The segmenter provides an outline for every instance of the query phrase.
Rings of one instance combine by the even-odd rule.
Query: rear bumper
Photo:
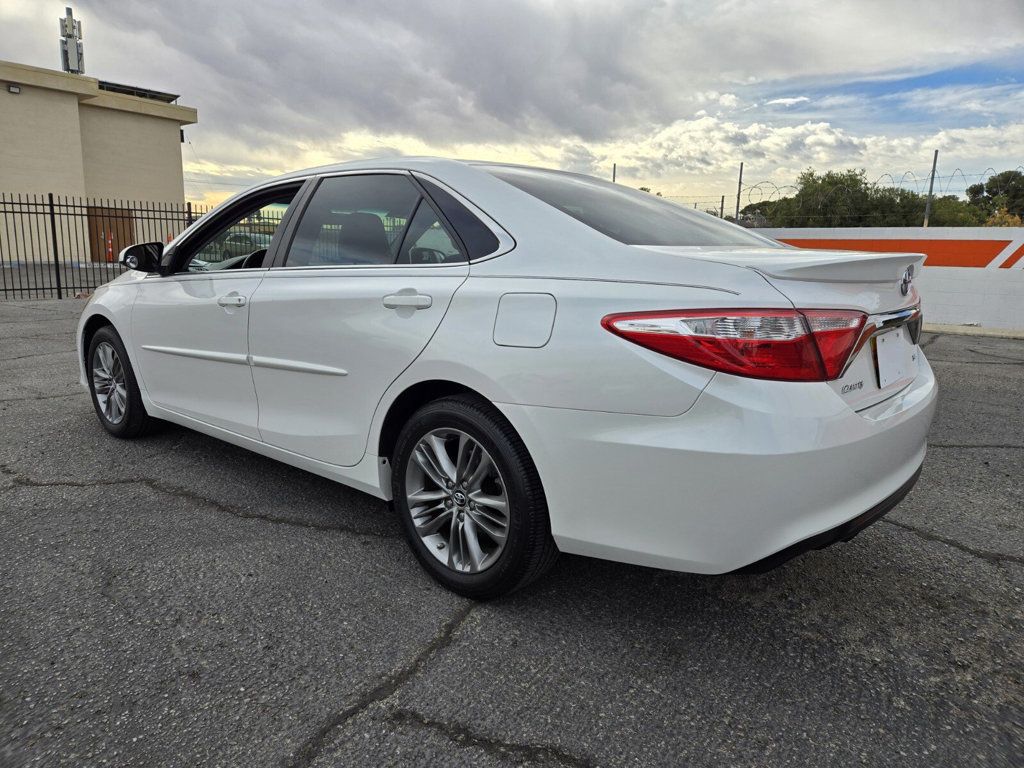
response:
[[[792,559],[814,549],[822,549],[836,543],[849,541],[870,525],[879,520],[902,501],[919,479],[923,465],[894,493],[864,513],[834,528],[803,540],[789,546],[782,550],[736,570],[732,573],[751,574],[765,573],[780,566]]]
[[[724,573],[794,555],[797,549],[814,547],[857,532],[873,512],[884,515],[910,489],[924,459],[927,434],[935,408],[936,386],[933,374],[922,354],[914,383],[892,398],[857,413],[828,384],[757,381],[718,373],[688,412],[678,417],[654,417],[498,404],[525,441],[537,465],[547,496],[553,535],[561,551],[666,569],[704,573]]]

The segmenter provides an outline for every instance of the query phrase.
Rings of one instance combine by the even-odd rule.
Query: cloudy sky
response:
[[[737,165],[745,161],[745,181],[789,184],[803,168],[864,167],[873,179],[887,173],[911,186],[929,171],[932,150],[940,149],[939,190],[959,191],[978,174],[1024,165],[1024,0],[893,0],[541,1],[434,0],[430,2],[363,1],[81,0],[72,4],[82,22],[87,75],[182,94],[181,102],[199,109],[199,124],[187,128],[183,154],[188,198],[215,200],[267,176],[309,165],[382,154],[429,154],[525,162],[609,176],[618,162],[619,180],[691,199],[735,192]],[[65,2],[6,0],[0,6],[0,58],[58,68],[57,23]]]

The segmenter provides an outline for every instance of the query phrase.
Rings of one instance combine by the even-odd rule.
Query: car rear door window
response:
[[[447,230],[430,204],[422,199],[410,223],[397,260],[397,264],[444,264],[464,262],[466,258],[456,241]]]
[[[455,230],[465,245],[469,259],[474,260],[489,255],[499,248],[498,238],[484,223],[453,196],[437,184],[424,177],[416,176],[441,212]]]
[[[383,265],[395,263],[403,237],[420,197],[419,191],[408,177],[398,174],[369,174],[328,177],[320,182],[303,214],[287,256],[285,266]]]

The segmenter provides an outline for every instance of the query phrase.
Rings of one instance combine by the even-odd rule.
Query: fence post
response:
[[[54,197],[52,191],[48,195],[49,213],[50,229],[55,276],[55,282],[58,300],[63,298],[60,269],[59,248],[58,250],[55,216]]]
[[[186,205],[187,215],[187,226],[191,226],[193,222],[193,217],[192,204],[190,200]]]

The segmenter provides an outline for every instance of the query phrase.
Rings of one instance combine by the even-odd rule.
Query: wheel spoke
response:
[[[493,463],[489,455],[481,448],[479,457],[476,465],[466,482],[470,491],[479,491],[482,484],[489,472],[493,467]]]
[[[462,481],[465,477],[468,464],[474,450],[477,446],[476,442],[471,440],[465,433],[459,433],[459,437],[456,462],[456,469],[455,478],[456,482]]]
[[[434,501],[439,501],[444,499],[449,495],[446,491],[441,489],[433,490],[428,490],[424,489],[413,493],[408,496],[411,509],[416,504],[421,504]]]
[[[469,493],[469,499],[479,506],[486,507],[501,512],[503,516],[507,514],[507,504],[503,497],[490,496],[479,491]]]
[[[414,449],[413,459],[431,481],[440,488],[446,488],[446,480],[442,472],[435,464],[430,454],[430,450],[422,443]]]
[[[112,354],[112,347],[107,344],[101,344],[98,350],[102,368],[106,374],[110,375],[112,366],[111,362]]]
[[[451,510],[441,505],[414,517],[414,522],[421,537],[425,537],[437,533],[447,522],[451,520],[452,514]],[[432,518],[424,522],[420,522],[424,518],[428,517],[428,513],[436,513]]]
[[[464,543],[463,551],[469,558],[472,569],[475,571],[479,569],[485,557],[480,545],[476,530],[476,526],[471,516],[467,516],[462,522],[460,526],[462,536]]]
[[[507,537],[507,526],[503,523],[494,520],[481,514],[479,509],[469,513],[478,529],[482,531],[488,537],[497,545],[502,545],[505,541]]]
[[[433,457],[436,465],[443,473],[447,480],[454,482],[456,479],[456,469],[448,454],[445,442],[439,435],[431,435],[428,439],[428,443],[431,447],[433,452]]]
[[[447,565],[454,570],[458,570],[458,564],[461,560],[461,552],[457,552],[457,548],[461,543],[461,538],[459,530],[460,524],[458,521],[453,519],[448,538],[448,548]]]

